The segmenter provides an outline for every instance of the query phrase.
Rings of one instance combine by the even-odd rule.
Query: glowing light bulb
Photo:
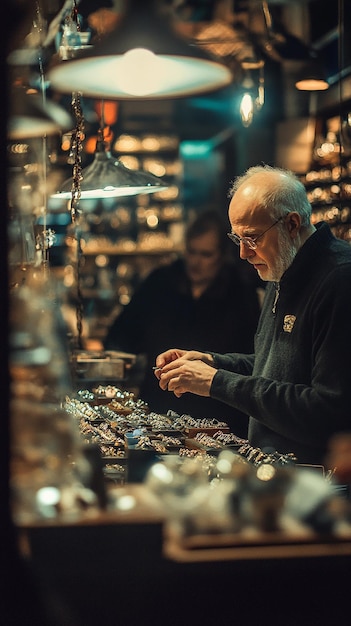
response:
[[[135,48],[125,53],[119,62],[120,84],[122,88],[125,92],[135,96],[141,96],[150,94],[156,92],[165,80],[165,69],[162,60],[152,52],[143,48]]]
[[[247,127],[251,124],[253,117],[254,107],[253,98],[249,93],[245,93],[242,98],[240,106],[240,113],[242,122],[245,127]]]

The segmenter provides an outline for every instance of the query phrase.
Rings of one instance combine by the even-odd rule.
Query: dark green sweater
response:
[[[335,432],[351,431],[351,246],[333,236],[327,224],[321,223],[314,234],[305,242],[278,285],[272,283],[268,284],[255,340],[255,355],[225,354],[214,354],[217,371],[211,387],[211,397],[218,399],[250,415],[249,428],[249,443],[266,451],[275,450],[282,453],[295,452],[299,463],[324,464],[328,441]],[[273,312],[277,288],[280,294]]]
[[[254,347],[254,336],[260,312],[256,289],[253,283],[248,283],[241,273],[241,268],[235,263],[225,264],[212,284],[198,299],[192,296],[191,285],[186,273],[184,261],[179,259],[169,265],[161,266],[156,269],[140,284],[131,301],[114,321],[109,330],[104,344],[107,350],[116,349],[146,355],[147,365],[140,389],[140,397],[148,403],[151,410],[165,414],[170,409],[179,413],[187,413],[196,418],[215,418],[229,422],[232,429],[236,426],[238,435],[247,437],[247,417],[226,404],[207,398],[188,393],[179,398],[161,390],[152,369],[157,355],[171,347],[188,348],[204,351],[209,350],[251,352]]]

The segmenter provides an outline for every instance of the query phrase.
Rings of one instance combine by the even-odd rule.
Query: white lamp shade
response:
[[[89,97],[114,99],[155,98],[167,98],[192,95],[218,89],[227,85],[232,81],[232,75],[229,69],[206,52],[187,41],[175,32],[166,20],[153,11],[149,2],[130,2],[129,8],[119,22],[116,28],[88,50],[78,51],[75,58],[60,63],[48,70],[47,75],[53,89],[65,93],[78,91]],[[134,51],[134,57],[130,55],[130,51]]]

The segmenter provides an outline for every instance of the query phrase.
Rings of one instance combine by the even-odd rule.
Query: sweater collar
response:
[[[304,243],[297,253],[290,267],[286,270],[281,279],[281,283],[286,280],[294,279],[297,275],[300,277],[302,268],[304,273],[308,273],[308,268],[313,265],[312,261],[318,257],[322,249],[334,238],[330,228],[326,222],[321,222],[315,225],[316,230]]]

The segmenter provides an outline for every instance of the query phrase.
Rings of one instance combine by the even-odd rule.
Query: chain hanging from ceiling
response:
[[[76,279],[77,293],[76,312],[77,334],[77,348],[82,350],[82,332],[83,310],[83,301],[81,289],[81,270],[83,254],[81,244],[81,229],[79,219],[81,213],[80,209],[81,183],[83,179],[82,172],[82,156],[84,133],[84,119],[81,102],[81,93],[77,92],[73,92],[71,102],[76,124],[72,132],[68,163],[73,166],[72,184],[70,206],[71,221],[75,225],[76,251]]]

